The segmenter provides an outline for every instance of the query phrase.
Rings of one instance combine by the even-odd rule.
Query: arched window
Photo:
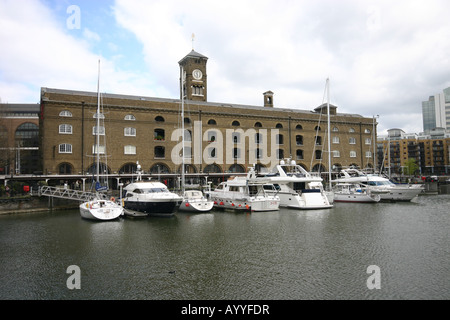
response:
[[[222,173],[222,169],[216,164],[210,164],[205,167],[203,171],[205,173]]]
[[[124,119],[124,120],[135,121],[136,119],[134,115],[130,114],[129,114],[125,116]]]
[[[276,126],[276,128],[283,128],[283,125],[281,123],[277,123]]]
[[[58,170],[59,174],[72,174],[73,170],[73,166],[71,164],[67,163],[62,163],[58,166]]]
[[[165,164],[160,163],[153,165],[150,169],[150,173],[153,174],[169,174],[170,172],[170,170]]]
[[[121,167],[119,171],[120,174],[128,174],[135,173],[137,169],[137,165],[134,163],[128,163]]]
[[[211,119],[209,120],[208,121],[208,125],[217,125],[217,124],[216,120],[212,119]]]
[[[302,130],[303,129],[302,125],[298,124],[296,127],[296,130]]]
[[[61,117],[72,117],[72,113],[71,112],[67,110],[64,110],[60,112],[59,115]]]
[[[155,121],[158,122],[165,122],[165,119],[161,116],[157,116],[156,118],[155,116]]]
[[[236,164],[232,164],[234,165],[231,165],[228,171],[232,173],[245,173],[245,169],[242,165]]]
[[[254,126],[257,127],[262,127],[262,126],[261,122],[256,122]]]
[[[240,126],[240,122],[235,120],[235,121],[232,122],[232,126]]]

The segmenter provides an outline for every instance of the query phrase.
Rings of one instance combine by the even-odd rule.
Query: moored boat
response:
[[[371,188],[372,190],[380,192],[381,201],[410,201],[415,199],[424,189],[423,185],[417,184],[395,184],[388,179],[375,174],[367,174],[355,168],[350,168],[341,170],[339,178],[332,181],[335,182],[340,182],[357,183]]]
[[[369,188],[355,183],[339,183],[334,186],[334,202],[345,202],[368,203],[372,203],[379,202],[381,198],[380,197],[380,193],[374,192]]]
[[[198,213],[203,212],[207,212],[211,211],[214,205],[214,201],[207,199],[204,195],[201,190],[186,190],[183,195],[183,200],[179,208],[179,211],[192,212],[196,212]]]
[[[79,207],[82,218],[94,220],[111,220],[116,219],[122,215],[123,215],[123,207],[111,200],[95,199],[93,200],[82,203]]]
[[[281,160],[279,164],[275,166],[272,173],[262,176],[265,179],[275,186],[276,192],[280,199],[280,207],[284,207],[296,209],[324,209],[331,208],[332,206],[323,187],[322,183],[323,179],[321,177],[312,175],[299,165],[296,164],[294,160],[287,159],[287,160]]]
[[[124,188],[125,192],[126,192],[123,199],[124,209],[143,213],[154,216],[169,216],[173,215],[180,205],[182,201],[182,197],[181,197],[175,193],[170,192],[165,184],[155,181],[137,181],[130,184]]]
[[[247,176],[237,176],[219,184],[214,190],[209,193],[210,199],[214,201],[214,207],[224,209],[229,209],[241,211],[274,211],[279,209],[280,199],[276,193],[275,187],[266,180],[266,181],[256,178],[255,172],[253,168],[251,168]]]

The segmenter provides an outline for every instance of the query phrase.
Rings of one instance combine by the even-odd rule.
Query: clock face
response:
[[[202,72],[200,70],[196,69],[195,69],[192,74],[194,79],[199,80],[202,78]]]

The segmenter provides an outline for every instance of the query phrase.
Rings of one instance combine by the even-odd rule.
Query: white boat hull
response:
[[[327,209],[332,207],[327,197],[320,192],[308,193],[302,193],[301,195],[297,193],[286,193],[280,192],[276,194],[280,197],[280,207],[284,207],[292,209],[312,210],[315,209]]]
[[[422,193],[423,189],[422,187],[396,186],[395,187],[387,188],[388,192],[388,193],[381,194],[381,201],[410,201],[418,197],[419,194]]]
[[[225,194],[221,195],[215,195],[212,192],[211,199],[214,203],[214,207],[221,209],[228,209],[242,211],[274,211],[279,210],[280,202],[279,197],[267,196],[269,197],[259,197],[241,198],[227,197]]]
[[[380,201],[380,196],[381,195],[377,194],[355,193],[347,194],[335,192],[334,199],[335,202],[346,202],[367,203],[375,203]]]
[[[79,209],[80,207],[80,213],[82,218],[92,220],[99,220],[103,221],[112,220],[119,218],[123,213],[123,208],[119,205],[114,202],[107,200],[94,200],[80,204]]]
[[[204,199],[199,201],[194,199],[195,200],[184,199],[179,208],[179,211],[192,212],[208,212],[212,210],[214,205],[214,202],[209,200]]]

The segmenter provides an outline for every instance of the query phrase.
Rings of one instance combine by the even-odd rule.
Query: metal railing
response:
[[[63,188],[59,188],[47,186],[40,187],[38,192],[39,196],[44,196],[53,197],[84,202],[92,200],[100,197],[107,200],[107,195],[102,193],[96,193],[77,190]]]

